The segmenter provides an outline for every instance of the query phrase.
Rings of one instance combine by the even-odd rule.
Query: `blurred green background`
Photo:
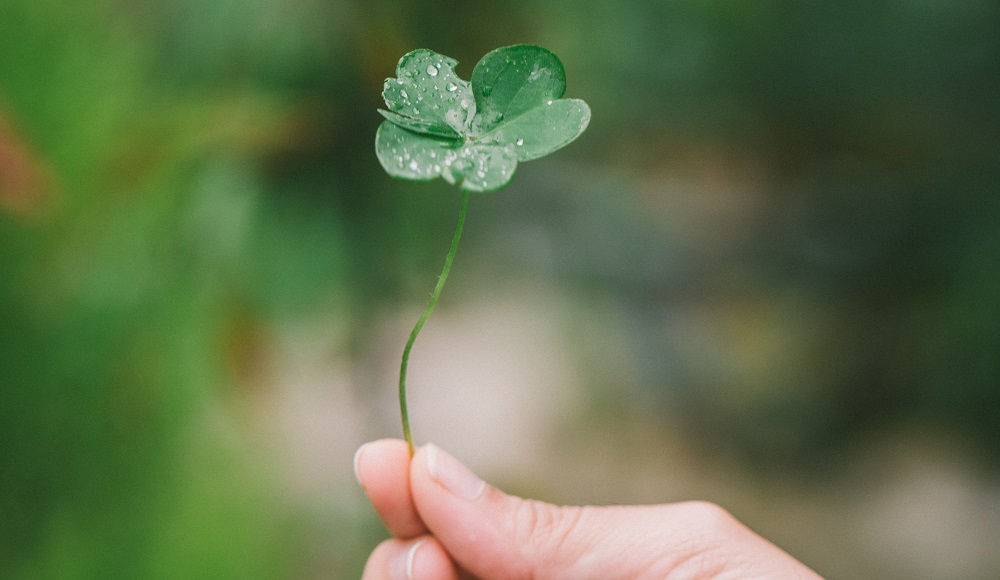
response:
[[[357,578],[369,552],[386,534],[351,477],[351,455],[362,441],[399,434],[394,377],[403,343],[435,280],[454,226],[459,196],[445,184],[394,182],[379,167],[373,148],[382,82],[404,52],[423,46],[457,58],[463,78],[489,49],[522,42],[544,45],[563,58],[571,96],[588,100],[594,117],[586,134],[560,153],[523,166],[507,190],[474,198],[452,279],[412,356],[411,417],[417,442],[435,440],[506,490],[561,503],[626,503],[711,499],[830,578],[989,579],[1000,575],[1000,5],[991,1],[873,0],[438,2],[315,0],[4,1],[0,5],[0,577],[13,579],[208,578]]]

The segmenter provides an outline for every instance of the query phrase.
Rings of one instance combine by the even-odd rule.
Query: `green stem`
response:
[[[414,454],[414,448],[409,423],[406,394],[406,376],[410,352],[417,336],[435,307],[446,281],[459,244],[464,224],[470,193],[463,190],[457,226],[442,270],[429,302],[413,329],[403,351],[400,369],[399,388],[399,397],[404,437],[408,445],[410,456]]]

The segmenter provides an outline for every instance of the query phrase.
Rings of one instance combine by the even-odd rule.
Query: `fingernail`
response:
[[[353,469],[355,477],[358,483],[363,486],[361,479],[359,475],[359,464],[363,453],[370,443],[365,443],[357,449],[353,459]]]
[[[412,580],[415,557],[420,547],[426,542],[427,538],[423,538],[414,543],[406,552],[399,554],[393,562],[390,573],[393,580]]]
[[[474,473],[453,457],[434,445],[428,443],[426,450],[427,469],[431,477],[444,488],[451,493],[467,500],[475,500],[485,489],[486,483],[477,477]]]

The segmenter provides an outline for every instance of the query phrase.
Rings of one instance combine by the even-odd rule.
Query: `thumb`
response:
[[[480,578],[556,578],[561,576],[580,578],[585,576],[568,574],[566,569],[592,546],[594,538],[577,532],[584,508],[564,508],[507,495],[488,485],[452,456],[433,445],[426,445],[417,451],[411,464],[411,490],[416,508],[429,530],[461,567]]]
[[[686,546],[678,537],[673,554],[665,550],[663,529],[669,506],[633,507],[562,507],[507,495],[486,484],[453,457],[433,445],[428,445],[417,451],[411,466],[411,488],[416,508],[425,524],[458,565],[479,578],[489,578],[663,578],[703,550],[697,546]]]
[[[435,538],[461,568],[483,579],[549,578],[554,579],[676,578],[715,577],[727,574],[744,578],[819,578],[813,572],[738,522],[723,509],[704,501],[649,506],[563,507],[507,495],[483,482],[456,459],[431,444],[418,450],[411,463],[411,490],[417,513]]]

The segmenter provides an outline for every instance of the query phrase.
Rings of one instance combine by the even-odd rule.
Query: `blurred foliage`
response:
[[[795,466],[818,460],[894,420],[946,426],[997,457],[1000,416],[1000,203],[1000,116],[995,103],[1000,90],[1000,6],[994,2],[870,1],[509,2],[371,3],[314,0],[114,1],[6,0],[0,14],[0,518],[0,576],[16,578],[269,578],[307,576],[304,540],[312,525],[282,498],[276,479],[240,438],[218,433],[218,414],[239,424],[231,403],[259,376],[269,335],[284,323],[332,311],[354,350],[363,348],[373,314],[427,291],[427,272],[436,272],[457,204],[445,186],[400,184],[384,177],[372,151],[382,81],[405,51],[424,46],[458,58],[465,77],[478,56],[498,46],[526,42],[548,46],[565,61],[570,92],[590,102],[595,114],[587,135],[558,158],[523,170],[505,193],[473,204],[465,263],[495,263],[495,276],[551,276],[597,306],[613,309],[642,378],[633,396],[655,402],[668,419],[758,462]],[[366,545],[350,538],[378,535],[370,521],[342,513],[330,519],[352,531],[328,540],[323,575],[357,577]],[[623,380],[606,369],[595,369],[594,380]]]

